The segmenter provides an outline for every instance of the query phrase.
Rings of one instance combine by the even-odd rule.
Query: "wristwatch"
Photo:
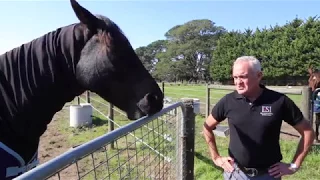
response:
[[[298,168],[296,164],[292,163],[290,163],[290,169],[294,171],[294,172],[298,170]]]

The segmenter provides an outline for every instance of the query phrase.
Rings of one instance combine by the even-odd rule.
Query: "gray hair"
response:
[[[251,67],[254,72],[260,72],[262,71],[261,67],[261,63],[260,62],[256,57],[252,56],[240,56],[242,57],[238,57],[234,62],[234,64],[235,64],[239,62],[247,62],[249,63]]]

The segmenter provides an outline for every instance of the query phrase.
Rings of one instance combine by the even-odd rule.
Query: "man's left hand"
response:
[[[290,164],[279,162],[275,164],[270,167],[268,171],[270,175],[276,178],[279,178],[286,175],[290,175],[295,173],[295,171],[294,171],[290,168]]]

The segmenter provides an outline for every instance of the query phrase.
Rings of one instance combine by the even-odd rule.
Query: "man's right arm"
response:
[[[226,97],[224,97],[216,104],[212,110],[211,114],[209,115],[203,125],[203,134],[208,145],[210,153],[211,158],[216,165],[223,168],[224,170],[228,172],[232,172],[233,171],[233,167],[231,163],[233,162],[233,159],[229,157],[221,157],[218,151],[215,139],[215,137],[212,131],[215,129],[218,124],[226,118],[226,113],[225,115],[226,109]]]
[[[212,132],[216,127],[219,123],[218,121],[214,119],[212,115],[210,114],[204,123],[203,128],[203,134],[207,143],[209,147],[210,154],[213,161],[215,162],[218,157],[220,157],[220,155],[217,148],[215,138],[213,132]]]

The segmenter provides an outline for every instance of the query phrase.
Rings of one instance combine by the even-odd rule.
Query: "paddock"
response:
[[[186,117],[187,112],[194,112],[193,106],[189,106],[184,102],[177,100],[173,102],[154,116],[143,118],[135,122],[129,122],[124,120],[124,114],[109,103],[101,101],[96,94],[86,93],[65,106],[65,111],[68,113],[71,104],[88,103],[92,104],[94,116],[101,119],[96,119],[92,127],[87,127],[89,132],[94,132],[96,127],[102,124],[107,124],[108,129],[104,129],[107,134],[100,135],[90,139],[85,139],[63,152],[59,155],[51,158],[36,168],[16,179],[23,179],[28,176],[32,179],[67,179],[112,179],[116,177],[126,179],[187,179],[188,176],[200,176],[198,168],[196,164],[200,160],[215,168],[206,156],[209,154],[199,153],[199,147],[195,147],[195,138],[202,132],[195,132],[193,126],[200,126],[199,118],[203,120],[203,114],[191,114],[190,118]],[[190,128],[185,127],[185,132],[189,129],[189,133],[185,133],[180,129],[178,123],[183,123],[182,119],[186,122],[192,122]],[[318,156],[318,149],[313,149],[314,156]],[[67,116],[66,115],[64,125],[68,126]],[[86,133],[79,130],[75,130],[77,134]],[[183,97],[192,97],[187,94],[183,92]],[[194,115],[198,118],[195,120]],[[165,91],[169,94],[169,90]],[[184,114],[183,108],[186,110]],[[100,120],[104,118],[106,121]],[[117,118],[122,116],[122,119]]]

